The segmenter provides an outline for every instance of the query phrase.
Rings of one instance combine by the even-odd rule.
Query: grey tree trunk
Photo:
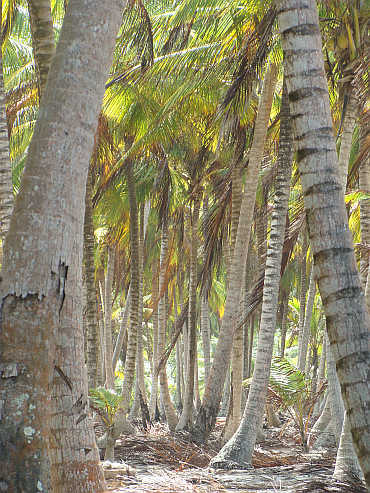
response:
[[[305,372],[308,346],[309,338],[310,334],[311,322],[315,297],[316,289],[316,283],[315,279],[313,266],[312,265],[309,284],[309,288],[305,310],[305,314],[302,335],[300,341],[301,344],[298,349],[299,350],[298,359],[298,369],[303,372]]]
[[[5,92],[3,74],[3,63],[2,56],[0,56],[0,238],[1,246],[0,253],[2,253],[2,249],[6,235],[8,231],[11,214],[13,209],[14,201],[11,164],[10,165],[9,146],[8,131],[6,113]],[[0,26],[0,43],[1,55],[2,53],[2,30]],[[0,0],[0,12],[2,12],[2,0]],[[1,262],[1,255],[0,257],[0,264]]]
[[[160,393],[168,425],[171,431],[175,430],[178,420],[177,416],[170,397],[166,368],[162,368],[159,373]],[[158,308],[158,358],[165,350],[165,341],[167,316],[165,298],[164,292],[159,301]],[[163,287],[166,281],[166,272],[168,241],[168,233],[166,221],[164,221],[162,228],[162,234],[159,277],[159,293],[163,292]],[[158,366],[158,360],[155,364],[156,369]]]
[[[195,427],[195,436],[198,441],[203,441],[208,438],[214,426],[222,395],[223,386],[229,365],[232,346],[233,335],[235,331],[241,296],[248,247],[251,229],[252,214],[250,212],[254,206],[260,166],[262,158],[268,124],[276,82],[277,70],[275,65],[271,65],[266,75],[259,104],[252,147],[249,157],[249,164],[246,176],[245,190],[243,195],[238,230],[232,262],[231,274],[223,319],[210,376],[205,389],[201,407],[198,414]]]
[[[29,13],[32,43],[35,62],[36,74],[38,83],[39,99],[41,99],[46,83],[51,61],[55,51],[55,43],[53,21],[51,11],[51,5],[50,0],[27,0]]]
[[[370,347],[369,316],[354,253],[343,196],[339,191],[341,187],[337,155],[322,53],[322,43],[315,0],[276,0],[284,58],[284,64],[298,154],[298,164],[304,196],[308,229],[314,260],[317,282],[327,320],[327,329],[341,387],[345,408],[347,412],[355,447],[368,487],[370,487],[370,401],[369,357]]]
[[[364,201],[361,201],[360,207],[361,221],[360,223],[361,227],[361,242],[369,246],[370,246],[370,204],[368,200]],[[370,158],[368,157],[361,165],[359,171],[359,187],[361,190],[370,191]],[[367,282],[368,274],[369,257],[367,254],[364,259],[362,255],[360,263],[360,270],[363,286],[366,286]],[[365,125],[361,125],[360,130],[360,149],[362,149],[365,144],[365,137],[367,129]],[[369,301],[367,297],[368,308],[370,305]]]
[[[289,292],[284,291],[283,306],[283,310],[281,326],[281,335],[279,358],[284,358],[286,340],[287,326],[288,321],[289,299]]]
[[[189,287],[189,328],[188,361],[185,386],[185,395],[183,401],[183,408],[181,416],[176,426],[176,430],[181,430],[187,427],[190,431],[193,427],[194,392],[195,372],[195,360],[197,357],[197,328],[196,305],[197,281],[197,263],[198,233],[198,224],[200,205],[200,197],[197,197],[194,202],[191,220],[191,241],[190,264]]]
[[[157,308],[155,308],[152,315],[153,323],[153,352],[152,357],[153,361],[152,370],[152,381],[150,398],[149,403],[149,411],[150,417],[154,422],[157,401],[158,385],[158,376],[156,372],[156,368],[158,360],[158,312]],[[155,257],[152,262],[152,305],[156,307],[159,294],[158,279],[158,273],[157,260]]]
[[[123,312],[120,328],[114,349],[112,361],[113,371],[115,371],[118,361],[123,345],[127,332],[127,326],[129,317],[131,298],[131,284],[127,294],[125,306]]]
[[[281,263],[290,187],[290,182],[293,160],[293,139],[292,124],[286,90],[283,90],[283,97],[281,109],[281,121],[277,179],[274,207],[271,224],[270,238],[267,252],[265,278],[263,292],[262,311],[255,364],[247,402],[242,420],[235,434],[211,462],[211,466],[217,468],[228,468],[236,466],[242,467],[246,464],[250,464],[259,426],[263,415],[266,394],[269,378],[274,339],[278,299],[279,286],[281,275]]]
[[[129,417],[131,420],[138,416],[141,405],[141,401],[145,404],[147,404],[147,399],[145,385],[144,363],[143,318],[143,289],[144,257],[144,246],[148,219],[150,208],[150,204],[147,208],[144,202],[140,205],[140,225],[139,248],[139,295],[138,318],[137,345],[136,370],[136,375],[134,400]]]
[[[209,377],[211,365],[211,361],[210,332],[210,313],[208,295],[209,287],[209,283],[206,283],[204,290],[202,294],[201,303],[201,330],[203,347],[204,365],[205,379],[205,383],[207,383]],[[203,236],[204,242],[206,237],[205,230],[205,225],[209,219],[209,208],[208,197],[206,194],[203,200]]]
[[[115,377],[112,364],[113,352],[112,325],[112,292],[114,272],[115,256],[115,246],[111,245],[108,248],[108,252],[107,269],[105,279],[104,313],[104,345],[105,365],[106,387],[114,391],[116,390]]]
[[[93,208],[92,207],[92,190],[91,169],[89,169],[86,189],[85,210],[83,248],[84,262],[84,282],[83,286],[85,293],[85,298],[86,302],[85,311],[84,322],[86,338],[86,360],[88,376],[88,388],[97,388],[97,380],[99,356],[97,305],[97,300],[95,282],[94,244]]]
[[[15,204],[4,249],[1,291],[1,324],[0,343],[1,359],[0,400],[2,404],[2,412],[0,460],[1,464],[0,483],[10,491],[47,491],[48,468],[47,447],[50,433],[51,399],[49,388],[54,371],[60,310],[63,308],[67,268],[72,264],[74,242],[83,224],[87,171],[94,142],[94,135],[117,33],[120,25],[124,2],[112,0],[99,4],[90,0],[70,0],[55,55],[53,59],[28,154],[20,188]],[[86,475],[86,490],[102,491],[105,486],[98,469],[92,467],[90,475]],[[67,439],[72,439],[68,432]]]
[[[63,306],[60,315],[60,321],[55,359],[54,373],[51,384],[52,413],[50,426],[49,455],[52,490],[61,493],[67,493],[71,491],[106,491],[103,472],[100,467],[100,459],[98,450],[96,446],[92,419],[89,412],[87,378],[84,357],[82,295],[82,248],[83,240],[81,227],[80,233],[76,240],[73,252],[72,262],[69,267]],[[86,477],[95,478],[93,485],[86,484]],[[94,483],[98,478],[99,484]]]

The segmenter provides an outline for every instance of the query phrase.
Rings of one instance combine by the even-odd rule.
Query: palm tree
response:
[[[271,64],[266,72],[264,84],[260,99],[254,135],[253,143],[250,154],[245,186],[240,213],[239,223],[232,263],[231,274],[222,325],[216,349],[210,376],[205,389],[201,407],[198,414],[194,430],[197,440],[203,441],[207,439],[213,428],[218,411],[232,347],[232,337],[235,331],[241,296],[241,289],[245,267],[251,227],[251,215],[248,211],[253,208],[257,186],[259,170],[266,138],[268,124],[277,77],[277,69],[275,65]]]
[[[305,2],[290,0],[277,0],[277,4],[284,58],[284,64],[298,154],[298,163],[305,200],[307,224],[314,258],[317,281],[327,319],[327,330],[336,365],[346,411],[348,415],[355,447],[368,487],[370,486],[370,446],[368,438],[370,416],[368,412],[370,395],[368,380],[366,376],[368,372],[369,332],[370,321],[355,259],[343,197],[338,191],[341,187],[324,67],[316,3],[312,0]],[[301,66],[306,66],[303,75]]]
[[[9,489],[34,491],[47,488],[48,469],[47,446],[50,429],[51,401],[48,387],[54,371],[60,310],[63,306],[66,274],[71,258],[75,239],[83,226],[84,204],[87,172],[99,110],[124,3],[113,1],[96,6],[87,1],[70,2],[56,52],[53,59],[34,134],[28,153],[26,166],[12,216],[4,250],[2,297],[2,329],[0,337],[2,377],[0,383],[0,393],[3,404],[2,417],[1,482]],[[105,482],[97,462],[94,467],[86,458],[85,467],[93,491],[105,491]],[[75,271],[77,276],[82,274],[82,262]],[[78,29],[82,22],[85,26],[85,30]],[[22,421],[13,418],[21,415]]]
[[[246,405],[243,417],[239,427],[233,436],[210,463],[214,467],[230,467],[230,463],[237,464],[239,468],[246,463],[250,464],[257,434],[263,412],[269,378],[269,370],[271,363],[274,339],[280,278],[281,264],[289,196],[291,171],[293,162],[293,143],[292,126],[286,89],[285,88],[282,99],[280,139],[278,162],[277,180],[274,209],[272,219],[270,237],[267,253],[261,320],[254,371]]]

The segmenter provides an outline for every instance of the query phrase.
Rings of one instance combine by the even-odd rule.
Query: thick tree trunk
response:
[[[290,182],[293,160],[293,137],[292,126],[286,90],[283,90],[283,97],[281,111],[281,122],[278,164],[277,181],[269,244],[267,252],[261,319],[255,364],[247,402],[242,420],[235,434],[211,462],[212,467],[221,468],[236,464],[240,467],[250,464],[259,426],[263,415],[266,394],[269,378],[274,339],[278,299],[279,286],[281,275],[281,263],[289,198]]]
[[[354,253],[343,196],[339,191],[341,187],[336,149],[322,53],[322,43],[315,0],[277,0],[278,13],[284,57],[284,63],[298,154],[298,164],[304,196],[309,237],[313,253],[317,282],[327,320],[327,329],[336,365],[345,407],[347,411],[355,447],[368,487],[370,487],[370,396],[369,359],[370,347],[369,316]]]
[[[50,429],[51,403],[49,387],[54,372],[59,314],[63,306],[66,274],[72,258],[74,241],[83,222],[87,172],[94,141],[94,135],[116,37],[120,24],[124,2],[112,0],[99,4],[90,0],[70,0],[62,28],[56,53],[53,59],[28,154],[20,188],[15,204],[5,245],[1,291],[1,324],[0,343],[1,359],[0,398],[2,409],[0,460],[1,464],[0,481],[4,488],[15,491],[46,491],[48,470],[47,451]],[[94,492],[92,475],[87,480]],[[100,486],[96,483],[96,491],[100,491]]]
[[[260,166],[262,159],[268,124],[276,82],[277,70],[276,65],[271,65],[267,71],[260,99],[255,127],[253,142],[249,158],[249,164],[246,176],[246,182],[241,207],[239,223],[232,264],[230,281],[223,319],[210,376],[206,386],[201,407],[196,420],[195,433],[197,440],[202,441],[208,438],[214,426],[222,395],[223,385],[229,365],[232,346],[233,335],[235,331],[244,277],[244,272],[251,229],[252,214],[250,212],[254,206]]]
[[[47,80],[50,64],[55,51],[55,44],[54,31],[50,0],[27,0],[29,13],[32,43],[35,62],[36,73],[38,84],[39,98],[41,99]]]
[[[189,329],[188,360],[185,387],[185,395],[183,401],[183,408],[181,416],[176,426],[176,430],[181,430],[185,428],[192,429],[193,427],[194,392],[195,372],[195,360],[197,357],[197,326],[196,305],[197,283],[197,268],[198,228],[198,224],[200,205],[200,199],[198,196],[195,200],[191,217],[191,240],[190,263],[189,288]]]
[[[101,492],[106,491],[106,487],[103,472],[100,466],[99,452],[96,446],[92,419],[90,415],[88,400],[86,367],[84,361],[84,354],[82,310],[82,246],[83,240],[81,227],[81,233],[77,239],[73,253],[73,259],[68,272],[64,301],[60,316],[60,321],[53,378],[51,384],[52,406],[52,413],[50,429],[49,455],[51,479],[53,490],[59,493],[67,493],[71,491],[80,491]]]

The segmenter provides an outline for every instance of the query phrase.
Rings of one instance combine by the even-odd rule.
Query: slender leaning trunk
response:
[[[94,136],[117,33],[120,25],[124,1],[112,0],[102,3],[86,0],[70,0],[60,36],[56,53],[53,59],[28,154],[20,188],[15,204],[5,245],[1,289],[0,374],[0,397],[2,417],[0,435],[0,484],[11,491],[47,491],[48,462],[47,453],[50,431],[51,401],[49,388],[54,371],[59,317],[65,298],[65,282],[68,269],[72,262],[74,241],[83,222],[87,171],[94,143]]]
[[[259,104],[252,147],[249,158],[249,164],[246,176],[246,183],[242,201],[239,223],[231,269],[229,286],[221,328],[210,375],[205,390],[201,407],[198,414],[194,431],[197,441],[203,441],[207,439],[213,428],[216,420],[222,395],[223,386],[229,366],[232,347],[233,335],[235,331],[244,277],[244,272],[251,229],[252,216],[250,212],[254,206],[260,166],[262,159],[277,75],[277,69],[275,65],[271,65],[266,74]]]
[[[281,276],[281,265],[284,237],[289,198],[290,182],[293,160],[293,138],[292,125],[286,91],[284,89],[281,112],[281,123],[276,192],[271,225],[270,239],[267,252],[265,276],[260,327],[255,364],[247,402],[242,420],[235,434],[211,462],[212,467],[230,468],[230,464],[237,464],[240,468],[245,464],[250,464],[259,426],[263,415],[266,394],[269,378],[274,339],[278,300],[279,285]]]
[[[314,260],[316,278],[327,320],[327,330],[335,361],[345,407],[348,417],[355,447],[368,487],[370,487],[370,394],[369,361],[370,347],[369,316],[354,253],[340,181],[338,162],[322,53],[322,44],[315,0],[277,0],[278,13],[284,57],[284,63],[298,155],[297,159],[305,202],[307,224]]]
[[[115,246],[111,244],[108,248],[107,268],[105,280],[104,313],[104,329],[105,365],[106,387],[114,391],[116,390],[115,381],[115,377],[112,364],[113,352],[112,325],[112,293],[115,259]]]

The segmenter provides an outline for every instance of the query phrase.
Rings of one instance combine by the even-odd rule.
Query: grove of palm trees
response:
[[[174,0],[2,0],[0,99],[0,490],[10,492],[152,492],[209,491],[370,492],[370,0]]]

